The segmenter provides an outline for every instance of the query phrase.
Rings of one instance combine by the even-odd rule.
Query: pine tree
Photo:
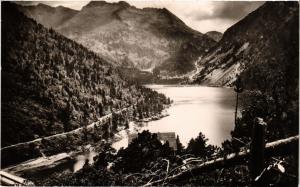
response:
[[[200,132],[197,138],[195,139],[192,138],[189,143],[187,147],[187,148],[188,153],[204,158],[209,155],[210,151],[209,153],[207,147],[207,143],[208,139],[204,136],[204,134]]]
[[[176,140],[177,154],[181,154],[182,153],[184,148],[181,142],[180,141],[179,137],[177,134]]]

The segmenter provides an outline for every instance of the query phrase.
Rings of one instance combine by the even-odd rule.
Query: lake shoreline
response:
[[[55,167],[60,167],[63,165],[67,165],[70,167],[68,163],[74,163],[74,168],[77,162],[83,162],[83,156],[90,155],[91,152],[94,152],[93,157],[97,156],[98,154],[93,146],[89,144],[82,146],[78,146],[77,150],[68,152],[63,152],[49,156],[43,156],[35,158],[13,165],[11,165],[5,168],[1,168],[5,171],[22,176],[24,175],[28,175],[28,173],[32,173],[43,172],[53,169]],[[136,123],[146,123],[146,121],[150,122],[151,121],[160,119],[168,115],[166,111],[171,105],[164,105],[164,109],[162,113],[153,115],[147,118],[142,118],[144,119],[130,121],[130,123],[133,123],[135,127],[137,127]],[[120,137],[121,134],[130,130],[128,129],[121,129],[116,133],[112,137],[104,141],[112,145],[125,137]],[[63,171],[69,170],[73,172],[77,171],[82,168],[78,168],[73,171],[71,168],[65,168]],[[90,157],[89,159],[89,164],[93,164]],[[84,167],[81,163],[80,165],[75,167]],[[84,151],[82,150],[84,146]]]
[[[220,146],[222,142],[231,137],[230,133],[234,126],[234,116],[236,95],[232,87],[227,87],[223,88],[200,85],[177,85],[169,84],[165,85],[161,84],[146,84],[145,86],[165,95],[174,101],[168,109],[169,116],[166,117],[159,120],[151,121],[147,122],[141,130],[148,130],[153,133],[162,132],[175,132],[176,135],[179,135],[180,141],[186,146],[191,138],[196,138],[201,131],[209,139],[208,144]],[[183,124],[185,128],[181,129]]]
[[[176,86],[177,87],[201,87],[216,88],[222,88],[231,89],[234,87],[228,86],[222,86],[212,85],[196,84],[182,84],[178,83],[170,84],[159,84],[153,83],[155,84],[150,83],[148,84],[144,84],[144,86],[155,86],[155,85],[168,87],[168,86],[172,87]]]
[[[129,134],[132,133],[139,133],[139,130],[143,127],[148,123],[154,121],[159,120],[170,115],[168,113],[167,111],[172,105],[173,104],[164,106],[164,109],[160,114],[156,114],[146,118],[130,121],[128,129],[122,129],[115,134],[114,135],[111,142],[112,147],[118,151],[121,147],[118,146],[118,143],[123,140],[124,142],[124,139],[127,140]],[[122,146],[123,148],[128,147],[126,146]]]

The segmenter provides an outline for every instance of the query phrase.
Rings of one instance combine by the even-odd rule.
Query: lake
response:
[[[169,97],[175,102],[166,110],[170,115],[159,120],[141,124],[130,122],[129,129],[122,130],[114,136],[121,141],[114,142],[112,146],[117,150],[128,145],[128,134],[131,133],[141,132],[144,130],[148,130],[154,133],[159,132],[174,132],[179,136],[180,140],[185,147],[191,138],[196,138],[200,131],[209,139],[207,143],[220,146],[223,141],[231,138],[230,132],[234,127],[235,94],[232,88],[218,88],[214,87],[192,86],[170,85],[147,85],[145,86],[164,94]],[[88,145],[85,148],[91,150],[88,152],[76,155],[76,158],[57,166],[58,170],[54,171],[67,172],[77,171],[82,168],[87,159],[91,165],[93,163],[93,159],[97,154],[92,146]],[[40,175],[34,172],[34,176],[30,177],[33,179],[37,179],[49,176],[53,168],[49,166],[49,170],[46,170]],[[65,152],[55,156],[67,154]]]
[[[127,133],[140,132],[144,130],[148,130],[153,133],[158,132],[175,132],[179,137],[182,144],[186,146],[190,139],[198,136],[199,132],[202,132],[208,139],[208,143],[211,144],[220,146],[223,141],[231,138],[230,132],[234,129],[235,93],[232,88],[221,88],[215,87],[193,86],[168,85],[147,85],[145,86],[164,94],[175,102],[167,110],[170,115],[159,120],[146,123],[141,127],[137,127],[134,123],[130,123],[130,129],[120,133],[123,138],[122,140],[113,144],[114,148],[118,149],[121,147],[126,147],[128,143]]]

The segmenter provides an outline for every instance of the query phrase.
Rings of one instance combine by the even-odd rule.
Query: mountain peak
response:
[[[124,7],[130,7],[130,4],[126,3],[128,2],[123,1],[119,1],[118,4]]]
[[[104,58],[117,64],[133,64],[135,67],[143,70],[156,67],[162,69],[163,73],[172,75],[183,74],[193,70],[196,54],[202,54],[209,48],[215,44],[215,41],[207,36],[189,27],[181,20],[169,10],[165,8],[144,8],[142,9],[134,7],[123,1],[117,2],[95,1],[90,1],[83,9],[61,21],[61,17],[57,12],[49,14],[45,14],[46,11],[35,12],[28,9],[28,15],[37,19],[44,25],[50,26],[64,35],[80,43]]]
[[[44,7],[50,7],[50,6],[43,3],[38,3],[37,6]]]
[[[223,35],[221,32],[215,31],[208,31],[210,32],[206,32],[205,35],[206,35],[214,40],[218,42],[219,41],[220,41]]]
[[[71,9],[66,7],[65,7],[61,5],[58,6],[54,8],[65,10],[63,9]]]
[[[117,6],[115,5],[122,7],[130,7],[130,3],[129,5],[128,3],[124,1],[120,1],[115,3],[111,3],[104,1],[91,1],[85,6],[83,7],[85,8],[100,7],[108,5],[109,6]]]
[[[53,9],[55,8],[48,5],[42,3],[38,3],[36,7],[42,8],[45,9]]]
[[[105,1],[91,1],[84,7],[96,7],[103,6],[107,4],[109,4]]]

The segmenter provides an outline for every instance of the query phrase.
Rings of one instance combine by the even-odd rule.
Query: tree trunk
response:
[[[263,180],[255,180],[257,176],[259,176],[263,170],[264,169],[265,153],[265,137],[266,123],[260,118],[255,118],[253,126],[252,137],[251,147],[250,152],[250,166],[249,164],[251,178],[253,187],[254,186],[260,186],[264,185],[262,184]]]
[[[251,150],[247,149],[238,153],[232,153],[227,155],[225,160],[223,157],[216,158],[206,162],[196,165],[190,169],[164,179],[159,180],[149,183],[143,186],[151,186],[156,185],[165,181],[166,182],[173,182],[187,179],[191,177],[193,175],[201,174],[203,172],[214,170],[217,168],[221,168],[230,167],[237,165],[245,164],[250,155],[250,151]],[[291,137],[284,139],[279,140],[269,143],[267,143],[265,147],[265,155],[269,157],[272,156],[283,156],[289,154],[293,152],[298,151],[299,137],[299,135]]]

